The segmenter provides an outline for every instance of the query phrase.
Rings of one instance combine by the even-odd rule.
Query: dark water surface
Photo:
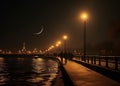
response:
[[[0,57],[0,86],[51,86],[53,80],[54,80],[57,75],[58,71],[58,63],[55,61],[51,59],[39,58],[23,57],[25,58],[21,57],[23,58],[17,57],[8,57],[6,58]]]

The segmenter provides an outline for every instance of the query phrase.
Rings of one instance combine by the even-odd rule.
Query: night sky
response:
[[[87,43],[90,45],[94,45],[101,42],[106,41],[115,41],[119,40],[120,36],[119,34],[120,32],[120,1],[118,0],[39,0],[39,2],[34,0],[33,1],[27,0],[29,1],[15,0],[16,1],[10,0],[0,0],[0,49],[6,50],[4,49],[17,50],[21,48],[22,48],[22,43],[25,42],[28,50],[33,50],[35,47],[39,49],[45,49],[56,42],[56,41],[61,39],[64,34],[68,34],[68,38],[67,43],[69,48],[82,48],[83,42],[83,20],[79,18],[80,13],[84,12],[84,11],[88,13],[89,17],[88,16],[87,27]],[[44,28],[44,31],[39,35],[35,35],[32,33],[39,32],[41,29],[41,24]],[[117,29],[114,28],[117,27]]]

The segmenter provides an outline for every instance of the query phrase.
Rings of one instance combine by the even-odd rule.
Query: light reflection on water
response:
[[[8,73],[6,71],[6,67],[4,62],[4,58],[0,58],[0,85],[3,84],[5,84],[6,80],[7,82],[7,77]]]
[[[11,57],[7,58],[4,58],[0,57],[0,85],[5,85],[3,84],[18,86],[24,85],[29,86],[39,86],[37,85],[44,86],[51,86],[52,82],[55,78],[57,76],[58,70],[58,63],[55,61],[51,59],[35,58],[28,58],[30,57],[22,58],[14,58],[16,57],[12,58]]]

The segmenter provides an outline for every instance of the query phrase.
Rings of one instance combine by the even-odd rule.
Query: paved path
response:
[[[81,65],[77,63],[70,61],[69,60],[65,66],[64,64],[64,67],[70,77],[73,82],[75,86],[120,86],[120,83],[117,82],[107,77],[96,72]]]

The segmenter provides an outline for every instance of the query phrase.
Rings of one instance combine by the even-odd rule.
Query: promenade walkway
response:
[[[120,83],[113,80],[107,77],[96,72],[81,65],[72,61],[67,61],[67,64],[64,65],[64,67],[72,81],[74,82],[72,83],[76,86],[120,86]]]

